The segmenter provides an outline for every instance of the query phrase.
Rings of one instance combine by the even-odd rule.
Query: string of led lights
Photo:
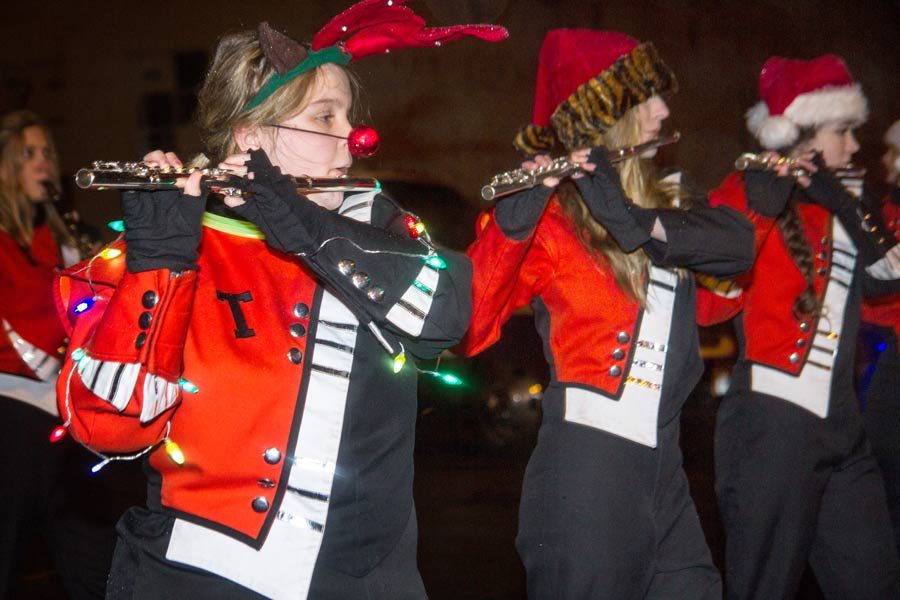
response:
[[[440,257],[431,243],[425,225],[411,214],[406,214],[405,223],[409,235],[424,245],[428,250],[427,254],[420,254],[388,250],[375,250],[364,248],[349,238],[338,236],[326,239],[312,252],[295,254],[304,258],[314,256],[328,244],[338,240],[346,241],[362,253],[373,255],[382,254],[421,259],[428,267],[437,270],[447,269],[447,263]],[[170,437],[172,421],[167,421],[164,435],[161,439],[135,453],[120,455],[109,455],[94,450],[72,433],[72,438],[101,460],[90,469],[95,474],[111,462],[135,460],[144,456],[162,446],[171,460],[179,466],[185,464],[186,458],[179,445]],[[74,314],[82,314],[92,309],[97,301],[102,299],[94,284],[91,273],[95,262],[100,259],[112,260],[123,256],[123,250],[111,246],[122,239],[125,230],[124,221],[109,221],[108,227],[121,235],[88,260],[84,266],[72,274],[83,274],[92,296],[77,301],[72,310]],[[71,358],[76,364],[68,373],[65,389],[64,407],[66,420],[50,433],[50,442],[57,442],[70,432],[72,417],[70,402],[71,394],[71,380],[81,362],[89,357],[83,348],[78,347],[71,352]],[[392,369],[395,374],[399,373],[407,362],[405,347],[397,340],[400,350],[397,354],[375,322],[369,321],[366,326],[392,358]],[[418,373],[434,377],[449,385],[460,385],[464,382],[454,374],[421,369],[412,361],[413,366]],[[199,393],[199,388],[187,379],[181,377],[177,383],[182,391],[193,394]],[[434,292],[416,279],[412,285],[426,293]]]

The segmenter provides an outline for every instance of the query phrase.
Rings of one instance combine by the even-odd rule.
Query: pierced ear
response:
[[[234,130],[233,135],[234,140],[241,152],[246,152],[250,150],[255,150],[261,148],[260,137],[260,129],[256,126],[245,127]]]

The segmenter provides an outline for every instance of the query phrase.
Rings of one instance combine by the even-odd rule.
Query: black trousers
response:
[[[106,598],[113,600],[263,600],[263,596],[220,576],[181,564],[168,561],[165,557],[174,519],[167,515],[141,508],[133,508],[123,516],[117,528],[120,539],[116,547]],[[427,596],[416,564],[417,534],[416,518],[413,510],[405,529],[394,549],[372,571],[361,577],[351,576],[320,562],[315,567],[308,596],[309,600],[424,600]]]
[[[104,484],[90,475],[93,456],[68,437],[52,445],[48,440],[49,434],[60,423],[59,419],[20,401],[0,396],[0,598],[26,597],[19,583],[23,556],[38,536],[43,538],[69,599],[102,598],[115,542],[114,523],[121,511],[117,508],[110,508]]]
[[[892,535],[882,479],[864,432],[853,390],[845,394],[833,393],[828,418],[822,419],[800,407],[781,399],[748,391],[746,369],[737,368],[731,392],[723,399],[718,412],[715,446],[716,462],[716,490],[726,537],[726,598],[763,600],[795,598],[807,562],[812,568],[826,598],[855,600],[900,598],[900,562]]]
[[[893,526],[896,545],[900,550],[900,356],[897,349],[897,342],[892,335],[886,342],[887,346],[880,355],[866,395],[864,419],[866,433],[871,443],[873,453],[883,474],[888,506]]]
[[[721,580],[714,566],[690,495],[678,444],[679,422],[677,418],[659,429],[658,447],[654,449],[586,426],[561,421],[561,398],[552,399],[549,394],[544,403],[544,420],[536,448],[527,467],[523,489],[517,548],[526,568],[528,595],[532,600],[559,599],[712,599],[721,597]]]

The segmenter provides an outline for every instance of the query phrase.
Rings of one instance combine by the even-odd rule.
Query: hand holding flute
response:
[[[512,194],[535,186],[548,179],[557,182],[561,179],[572,175],[578,172],[580,166],[573,162],[570,157],[560,157],[553,159],[546,157],[549,161],[538,163],[530,160],[523,163],[522,168],[495,175],[489,184],[482,187],[481,192],[482,198],[488,201]],[[608,160],[613,164],[635,156],[639,156],[663,146],[677,142],[680,138],[680,133],[676,131],[668,136],[657,138],[641,144],[606,151]],[[589,152],[589,148],[584,151]]]

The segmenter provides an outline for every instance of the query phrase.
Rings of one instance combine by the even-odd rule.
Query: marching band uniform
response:
[[[581,245],[573,222],[551,193],[542,186],[502,201],[480,219],[477,238],[468,252],[474,266],[472,324],[463,344],[467,354],[476,354],[498,340],[503,323],[521,306],[532,306],[552,379],[542,399],[543,419],[537,445],[525,472],[517,547],[527,570],[529,598],[627,598],[666,597],[719,598],[722,589],[689,494],[678,445],[680,408],[702,373],[695,322],[693,278],[680,275],[678,269],[696,269],[716,273],[738,273],[748,268],[753,257],[750,225],[731,209],[643,209],[629,203],[628,212],[660,220],[667,233],[667,244],[650,239],[646,221],[627,235],[618,230],[613,234],[626,251],[642,247],[653,262],[646,277],[647,303],[645,309],[619,287],[611,270]],[[541,51],[534,123],[547,124],[549,113],[562,104],[574,105],[585,88],[597,81],[624,85],[624,107],[613,101],[608,114],[582,115],[581,119],[616,121],[626,109],[674,88],[674,77],[649,45],[612,32],[557,30],[549,33]],[[621,74],[636,71],[640,75],[629,82]],[[590,145],[583,140],[565,145],[570,148]],[[583,195],[590,196],[590,189],[578,183]],[[592,75],[597,75],[577,91],[572,91]],[[593,152],[592,161],[605,151]],[[558,121],[556,131],[566,130]]]
[[[897,546],[900,548],[900,436],[896,435],[900,427],[900,355],[897,350],[900,337],[900,295],[885,296],[864,298],[862,309],[862,321],[880,326],[884,335],[883,348],[879,353],[875,369],[870,379],[863,404],[865,428],[884,478],[889,510],[891,514]],[[880,211],[888,233],[900,242],[900,187],[895,180],[892,188],[881,204]],[[884,140],[888,146],[894,148],[894,175],[900,170],[900,121],[896,121],[886,134]]]
[[[455,342],[468,324],[468,262],[448,251],[441,254],[449,266],[439,271],[415,256],[369,255],[347,243],[302,263],[268,246],[259,230],[245,222],[206,213],[196,270],[128,272],[122,258],[74,267],[60,279],[60,304],[71,330],[72,347],[85,350],[83,359],[67,361],[59,380],[60,407],[75,437],[101,452],[131,453],[167,438],[178,442],[187,462],[179,466],[162,451],[149,454],[148,510],[133,508],[120,525],[120,536],[150,541],[140,568],[151,568],[153,556],[213,572],[267,597],[338,597],[359,591],[328,589],[330,569],[363,578],[385,561],[401,566],[411,581],[392,581],[395,592],[423,595],[415,564],[415,518],[412,501],[412,461],[416,412],[416,370],[405,368],[395,375],[375,333],[360,318],[373,319],[393,346],[419,358],[432,357]],[[355,219],[376,227],[351,227],[357,244],[368,250],[391,250],[400,245],[382,229],[403,215],[382,196],[374,192],[348,196],[321,240],[349,229],[337,220]],[[94,308],[77,316],[72,312],[93,286],[97,292]],[[158,578],[156,592],[163,596],[181,582]],[[188,395],[178,385],[183,378],[197,388]],[[354,284],[354,275],[372,280],[361,289]]]
[[[713,290],[701,289],[698,298],[699,323],[711,325],[740,313],[735,324],[741,350],[729,390],[718,410],[716,434],[716,490],[727,537],[725,579],[728,598],[789,598],[795,595],[808,560],[825,594],[836,597],[885,598],[900,595],[900,563],[891,538],[881,479],[865,437],[853,387],[853,359],[862,293],[885,293],[900,283],[879,258],[879,247],[863,228],[855,200],[821,167],[804,193],[793,189],[793,180],[768,173],[732,173],[710,196],[711,205],[732,207],[747,214],[756,229],[757,258],[751,273]],[[759,80],[764,101],[748,114],[749,127],[766,148],[784,148],[796,143],[799,127],[814,127],[829,122],[861,123],[865,118],[865,99],[838,57],[826,56],[809,62],[770,58]],[[784,234],[774,225],[788,195],[795,194],[802,232],[813,256],[812,285],[820,309],[807,316],[794,311],[794,300],[807,289],[807,281],[791,254]],[[776,211],[766,204],[784,195]]]
[[[114,518],[104,501],[97,502],[94,495],[105,493],[109,481],[84,481],[79,469],[90,459],[88,453],[67,438],[50,445],[48,436],[58,424],[55,383],[67,340],[65,331],[57,316],[52,288],[54,277],[66,260],[77,256],[77,249],[69,246],[60,247],[45,219],[43,205],[36,203],[37,218],[30,247],[23,247],[8,233],[0,231],[0,397],[0,457],[0,498],[4,508],[0,528],[0,596],[14,593],[26,549],[37,534],[43,538],[67,594],[70,598],[98,598],[102,596],[114,542]]]
[[[0,394],[18,399],[53,415],[57,414],[54,390],[54,380],[59,368],[65,342],[65,331],[57,318],[52,291],[55,274],[62,261],[58,245],[48,225],[35,226],[31,247],[23,249],[9,233],[0,231],[0,272],[4,273],[0,281],[0,316],[3,326],[0,332]]]
[[[336,212],[297,194],[297,182],[271,165],[265,152],[247,143],[249,177],[231,179],[249,195],[229,213],[202,215],[199,199],[172,191],[124,195],[126,260],[93,261],[71,269],[59,281],[59,305],[71,332],[72,348],[58,382],[60,410],[73,436],[100,453],[147,454],[148,509],[132,509],[123,517],[108,590],[109,598],[213,598],[418,599],[426,596],[416,563],[416,522],[412,494],[414,429],[417,412],[416,371],[405,360],[432,358],[459,341],[469,322],[471,266],[465,256],[432,247],[417,220],[376,191],[346,196]],[[279,105],[272,94],[299,76],[324,64],[335,74],[334,65],[404,47],[438,45],[467,35],[498,42],[508,35],[501,26],[471,25],[430,28],[401,1],[363,0],[329,21],[307,48],[262,23],[256,34],[226,37],[219,49],[230,61],[233,44],[258,54],[272,74],[244,105],[245,114],[261,105],[287,119],[302,108]],[[339,83],[321,93],[332,121],[346,127],[353,94]],[[320,132],[334,140],[329,169],[345,168],[353,145],[336,129]],[[318,145],[297,143],[291,151],[317,160]],[[84,298],[94,298],[93,308],[83,312]],[[240,123],[223,132],[235,139]],[[298,158],[289,168],[307,168]],[[278,137],[271,149],[284,150]]]

